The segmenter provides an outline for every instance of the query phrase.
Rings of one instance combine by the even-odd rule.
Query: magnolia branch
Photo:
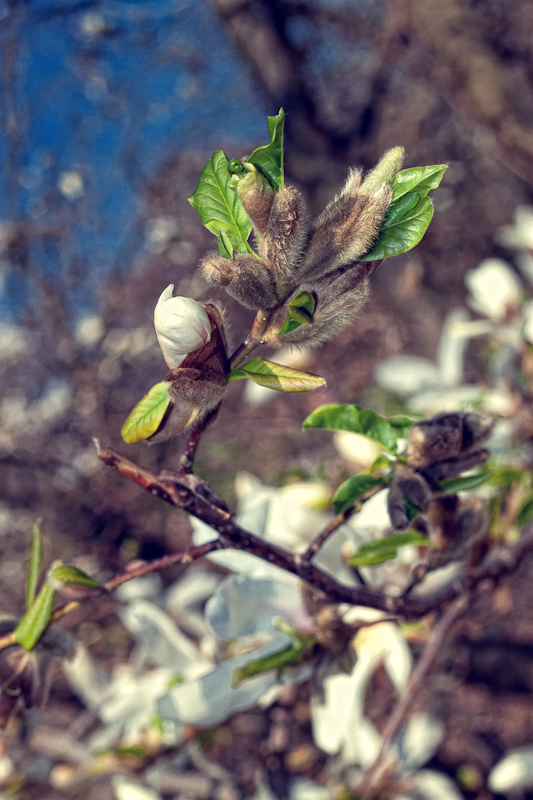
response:
[[[109,467],[161,499],[201,520],[219,533],[222,547],[246,551],[295,575],[323,594],[327,602],[367,606],[409,619],[417,619],[435,610],[441,609],[462,595],[486,584],[492,586],[503,576],[515,570],[525,556],[533,552],[533,525],[528,528],[520,540],[512,546],[498,550],[488,556],[476,570],[469,571],[466,566],[454,580],[440,589],[421,597],[408,596],[394,597],[364,586],[349,587],[340,583],[298,554],[291,553],[245,530],[237,525],[223,500],[216,495],[208,484],[195,475],[181,475],[167,471],[157,474],[128,460],[112,449],[102,445],[96,440],[98,457]]]

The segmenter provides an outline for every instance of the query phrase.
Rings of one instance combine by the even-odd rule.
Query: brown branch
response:
[[[223,502],[213,493],[209,494],[207,484],[193,475],[180,475],[166,471],[158,475],[129,461],[113,450],[97,443],[98,457],[107,465],[123,476],[135,482],[154,495],[198,518],[218,532],[225,546],[246,551],[295,575],[323,594],[325,600],[334,603],[346,602],[352,605],[363,605],[410,619],[416,619],[443,607],[484,582],[488,582],[492,585],[503,576],[516,569],[522,558],[533,550],[533,525],[529,527],[520,541],[489,556],[476,571],[469,572],[467,568],[448,585],[422,597],[392,597],[382,592],[364,587],[349,587],[340,583],[313,565],[304,561],[300,555],[293,554],[250,533],[236,524]]]

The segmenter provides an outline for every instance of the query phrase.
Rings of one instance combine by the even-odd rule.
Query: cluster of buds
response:
[[[218,307],[212,303],[200,303],[190,298],[173,297],[174,286],[170,284],[160,296],[154,314],[154,324],[157,337],[169,370],[167,380],[171,382],[168,393],[172,401],[157,432],[150,438],[150,442],[162,441],[182,431],[193,423],[202,415],[216,408],[222,399],[225,390],[226,378],[228,371],[227,346],[222,315]]]
[[[207,254],[201,264],[204,277],[212,284],[223,286],[229,294],[247,308],[270,312],[270,320],[265,340],[272,344],[316,346],[332,338],[355,319],[368,295],[368,277],[376,262],[360,262],[361,257],[369,252],[379,233],[384,217],[392,198],[392,182],[402,163],[404,149],[397,147],[388,151],[363,182],[361,170],[351,170],[347,182],[341,191],[316,220],[310,223],[302,196],[294,187],[286,186],[275,192],[265,179],[252,164],[245,164],[245,175],[237,182],[236,190],[253,225],[259,256],[252,254],[235,254],[234,261],[215,253]],[[314,297],[315,307],[310,323],[278,337],[287,317],[287,304],[298,291],[306,291]]]
[[[397,530],[405,530],[410,524],[409,507],[425,515],[431,537],[440,551],[458,550],[485,532],[488,520],[483,506],[477,500],[461,501],[456,493],[442,491],[440,484],[486,462],[489,456],[488,450],[482,446],[489,437],[493,427],[493,422],[475,413],[444,413],[412,426],[407,443],[407,464],[399,464],[391,483],[388,499],[388,509],[393,528]]]

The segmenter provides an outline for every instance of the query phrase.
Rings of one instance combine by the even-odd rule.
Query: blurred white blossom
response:
[[[501,259],[490,258],[482,261],[476,269],[467,273],[465,281],[470,293],[469,303],[473,309],[496,321],[502,321],[507,315],[510,309],[515,310],[519,307],[523,291],[520,282],[508,264]]]
[[[494,792],[505,794],[518,792],[533,787],[533,746],[528,746],[511,750],[494,766],[488,777],[488,787]]]

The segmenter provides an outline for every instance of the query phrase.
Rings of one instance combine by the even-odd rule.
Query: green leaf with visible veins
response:
[[[425,167],[417,167],[399,172],[395,177],[393,184],[393,198],[384,220],[377,240],[370,251],[361,257],[361,261],[379,260],[407,252],[418,244],[427,230],[433,215],[433,203],[427,196],[429,191],[438,187],[448,165],[436,165]]]
[[[322,377],[267,361],[261,357],[255,357],[245,364],[232,371],[227,378],[228,382],[239,379],[248,378],[262,386],[284,392],[296,392],[309,391],[326,385],[326,381]]]
[[[205,227],[218,237],[219,251],[224,257],[233,257],[233,251],[240,253],[254,253],[247,241],[252,229],[252,224],[236,192],[228,186],[232,176],[228,170],[228,160],[223,151],[216,151],[202,171],[196,188],[193,194],[189,199],[189,203],[197,210]]]
[[[43,546],[42,537],[40,529],[40,524],[41,520],[36,520],[33,527],[33,536],[30,548],[27,573],[26,588],[26,607],[29,611],[35,600],[36,589],[42,564],[43,554]]]
[[[285,116],[283,109],[280,109],[278,116],[266,118],[271,141],[270,144],[262,146],[254,150],[245,160],[258,168],[268,180],[273,187],[277,191],[284,186],[283,143],[283,139]]]
[[[137,443],[148,438],[156,432],[163,419],[171,400],[168,394],[168,389],[172,383],[164,381],[153,386],[150,390],[133,409],[123,425],[121,431],[122,437],[126,443]]]
[[[379,565],[395,558],[399,547],[409,544],[430,546],[435,547],[432,542],[417,531],[412,530],[401,534],[396,534],[386,537],[381,538],[372,542],[362,545],[355,554],[348,559],[348,563],[354,567]]]
[[[303,422],[303,429],[318,428],[333,430],[343,430],[361,434],[375,442],[391,453],[396,453],[397,441],[397,436],[389,422],[378,414],[370,410],[362,409],[356,405],[327,404],[318,408]]]
[[[384,485],[387,481],[385,478],[372,476],[367,474],[359,474],[348,479],[338,488],[333,498],[333,502],[336,514],[341,513],[349,508],[369,490],[374,488],[380,485]]]

